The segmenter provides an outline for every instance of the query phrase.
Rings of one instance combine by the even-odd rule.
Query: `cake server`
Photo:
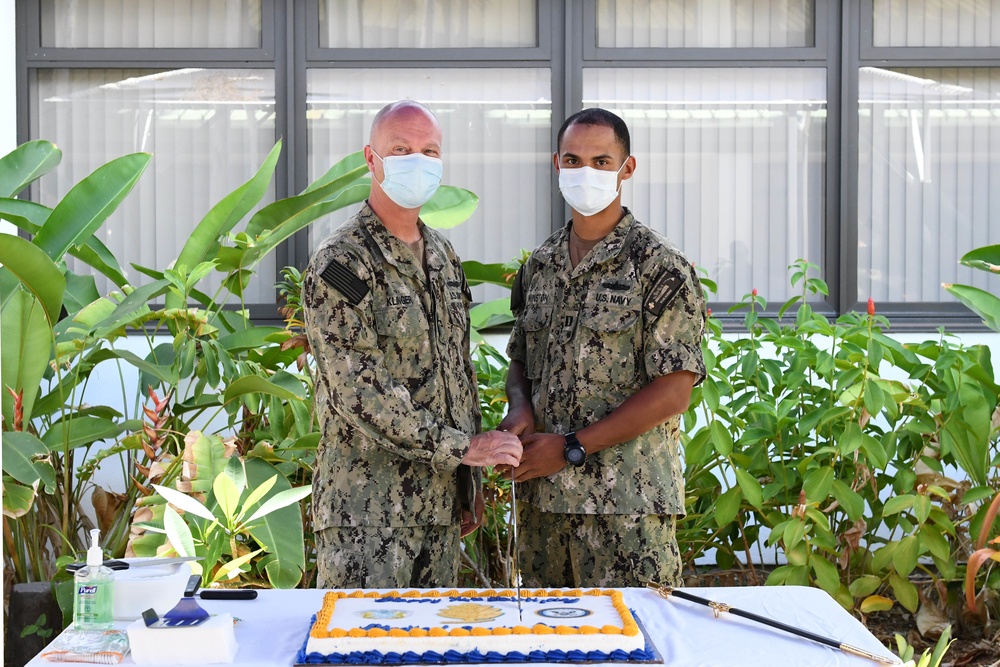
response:
[[[122,560],[116,559],[103,561],[103,565],[113,570],[122,570],[134,568],[152,567],[156,567],[200,560],[202,557],[179,557],[167,558],[152,557],[143,559]],[[73,572],[87,565],[83,562],[76,562],[65,565],[68,572]]]

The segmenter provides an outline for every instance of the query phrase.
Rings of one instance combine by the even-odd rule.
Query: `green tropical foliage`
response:
[[[242,295],[261,260],[282,242],[332,211],[365,199],[371,186],[360,153],[345,157],[297,196],[262,204],[280,156],[280,142],[248,181],[218,202],[197,225],[170,268],[135,266],[149,281],[131,285],[116,258],[94,235],[140,179],[151,158],[141,153],[114,159],[81,181],[53,208],[15,198],[59,163],[61,153],[48,142],[31,142],[0,159],[0,217],[17,225],[25,238],[7,235],[0,245],[0,340],[2,371],[4,563],[18,581],[46,580],[82,546],[91,522],[82,508],[91,500],[110,555],[197,554],[207,580],[236,585],[307,586],[313,582],[314,552],[307,497],[318,441],[307,341],[301,330],[300,273],[289,266],[279,280],[285,327],[256,326],[248,317]],[[818,586],[858,613],[931,605],[955,616],[963,598],[986,619],[1000,614],[996,516],[1000,491],[998,388],[988,347],[963,345],[944,332],[924,343],[903,345],[888,334],[889,322],[873,309],[831,320],[811,309],[810,301],[827,292],[816,267],[800,261],[789,268],[800,293],[781,306],[778,318],[764,317],[765,297],[752,291],[732,311],[744,314],[741,331],[724,333],[714,317],[704,347],[708,373],[684,417],[688,510],[677,531],[688,573],[697,581],[705,554],[714,553],[715,571],[740,571],[744,581]],[[508,481],[485,470],[485,525],[464,541],[463,584],[509,584],[511,576]],[[507,361],[478,331],[512,321],[508,298],[476,305],[471,315],[484,428],[494,428],[504,414]],[[98,367],[139,372],[139,386],[132,395],[122,379],[122,406],[91,405],[83,397]],[[443,188],[421,215],[441,228],[460,223],[475,209],[476,196],[463,190]],[[464,263],[468,283],[508,286],[525,255],[507,264]],[[953,284],[947,288],[1000,332],[1000,301],[984,291]],[[1000,245],[968,253],[962,263],[996,273],[1000,264]],[[123,468],[123,493],[102,489],[93,481],[96,470],[110,464]],[[210,275],[220,275],[223,289],[211,297],[202,288]],[[117,289],[99,295],[93,274],[105,275]],[[147,345],[140,353],[122,343],[126,333]],[[67,268],[67,256],[87,267],[81,274]],[[777,557],[780,566],[765,573],[761,566]]]
[[[741,334],[723,336],[719,323],[712,317],[705,349],[708,377],[695,391],[686,423],[687,515],[678,529],[688,563],[713,548],[719,569],[744,569],[752,582],[768,548],[775,550],[782,564],[765,576],[768,584],[814,585],[825,590],[844,606],[867,614],[899,604],[913,613],[924,603],[957,613],[955,592],[960,591],[971,543],[982,535],[989,500],[1000,490],[1000,447],[996,425],[998,393],[988,347],[960,345],[943,333],[938,340],[912,345],[900,344],[885,333],[889,323],[870,302],[868,314],[849,313],[832,322],[812,310],[806,298],[826,291],[825,283],[809,275],[818,269],[801,261],[791,267],[791,280],[802,292],[781,307],[779,320],[760,316],[767,303],[755,290],[733,309],[745,312]],[[954,479],[956,469],[967,479]]]
[[[57,559],[80,548],[91,523],[83,506],[91,496],[107,551],[116,556],[188,550],[187,532],[172,518],[170,533],[184,544],[168,540],[166,503],[157,488],[188,493],[217,516],[217,526],[196,513],[185,520],[199,555],[207,555],[207,581],[234,576],[284,587],[297,585],[310,568],[301,545],[310,540],[306,506],[298,501],[250,521],[230,513],[217,495],[221,488],[231,500],[234,486],[215,481],[223,471],[238,491],[264,506],[294,489],[309,487],[313,454],[318,438],[312,412],[312,383],[307,366],[299,366],[301,341],[291,328],[257,326],[249,319],[242,296],[260,261],[281,243],[330,212],[365,199],[371,186],[361,153],[347,156],[298,195],[262,205],[280,155],[280,141],[249,180],[218,202],[198,224],[169,268],[133,266],[151,280],[139,286],[128,283],[117,260],[94,235],[134,187],[152,157],[141,153],[114,159],[79,182],[52,208],[14,198],[58,165],[62,153],[48,141],[28,142],[0,160],[0,217],[15,224],[28,238],[6,235],[0,249],[0,304],[3,398],[3,482],[5,562],[17,581],[48,580],[57,572]],[[88,404],[82,399],[97,367],[138,370],[140,386],[133,396],[122,379],[123,408]],[[474,210],[478,198],[463,189],[444,187],[425,208],[425,216],[444,227],[459,223]],[[96,486],[93,475],[106,461],[123,467],[123,494]],[[221,273],[223,289],[212,298],[200,289],[208,276]],[[118,290],[107,295],[98,294],[93,274],[105,275]],[[128,330],[149,344],[146,353],[122,344]],[[242,473],[223,467],[222,449],[238,455]],[[66,255],[86,265],[83,275],[66,268]]]
[[[1000,332],[1000,297],[979,288],[958,284],[944,284],[943,287],[971,310],[981,316],[984,322],[990,329]],[[1000,273],[1000,245],[993,245],[972,250],[964,255],[959,261],[962,265],[996,274]]]

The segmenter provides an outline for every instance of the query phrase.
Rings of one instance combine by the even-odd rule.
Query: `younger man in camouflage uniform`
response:
[[[507,383],[509,414],[499,426],[521,436],[524,449],[520,466],[513,471],[521,502],[519,510],[520,561],[527,586],[637,586],[648,580],[678,585],[681,566],[675,535],[676,516],[684,512],[683,463],[679,443],[679,415],[686,411],[693,386],[705,376],[701,345],[705,321],[705,300],[692,265],[660,236],[638,222],[621,203],[621,182],[631,177],[637,165],[630,153],[628,129],[619,117],[602,109],[588,109],[569,117],[560,131],[554,160],[562,193],[573,210],[572,221],[537,248],[516,278],[511,302],[517,317],[508,348],[511,363]]]
[[[468,310],[471,298],[460,262],[446,238],[419,222],[419,207],[434,194],[441,176],[441,131],[435,117],[420,104],[403,101],[387,106],[375,116],[365,156],[373,176],[370,197],[359,213],[323,241],[307,268],[303,290],[306,330],[316,363],[315,398],[322,437],[318,448],[313,485],[313,512],[318,554],[318,587],[331,588],[449,587],[457,584],[460,533],[471,532],[481,519],[482,503],[472,465],[517,464],[522,447],[514,435],[496,432],[481,434],[476,377],[470,359]]]

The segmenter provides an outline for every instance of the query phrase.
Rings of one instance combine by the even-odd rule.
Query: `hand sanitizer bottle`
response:
[[[73,622],[74,629],[83,630],[98,630],[109,629],[113,626],[112,610],[113,571],[103,565],[103,555],[98,543],[100,530],[94,529],[91,533],[92,546],[87,551],[87,566],[78,570],[75,574],[75,588]]]

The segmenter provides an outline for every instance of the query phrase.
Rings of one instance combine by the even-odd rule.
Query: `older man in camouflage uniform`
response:
[[[705,375],[701,346],[705,322],[705,299],[692,265],[660,236],[638,222],[621,203],[620,184],[635,172],[627,128],[621,118],[601,109],[587,109],[569,118],[560,130],[554,162],[564,197],[573,209],[572,221],[537,248],[517,276],[511,301],[517,317],[508,349],[511,363],[507,384],[510,411],[500,426],[521,436],[524,447],[521,464],[512,474],[519,484],[520,559],[526,584],[546,586],[637,586],[648,580],[677,585],[681,567],[675,535],[676,516],[684,513],[683,464],[679,441],[679,417],[688,407],[691,390]]]
[[[482,516],[477,465],[517,464],[522,448],[515,435],[497,432],[481,433],[476,376],[471,363],[468,310],[471,298],[460,261],[446,238],[419,222],[419,207],[432,196],[441,179],[441,131],[435,117],[423,105],[405,101],[388,105],[375,116],[365,156],[373,176],[370,198],[358,213],[321,243],[305,273],[303,293],[306,330],[316,362],[315,397],[322,437],[318,448],[313,485],[313,515],[317,544],[318,586],[324,588],[428,587],[455,586],[457,579],[460,534],[473,530]]]

